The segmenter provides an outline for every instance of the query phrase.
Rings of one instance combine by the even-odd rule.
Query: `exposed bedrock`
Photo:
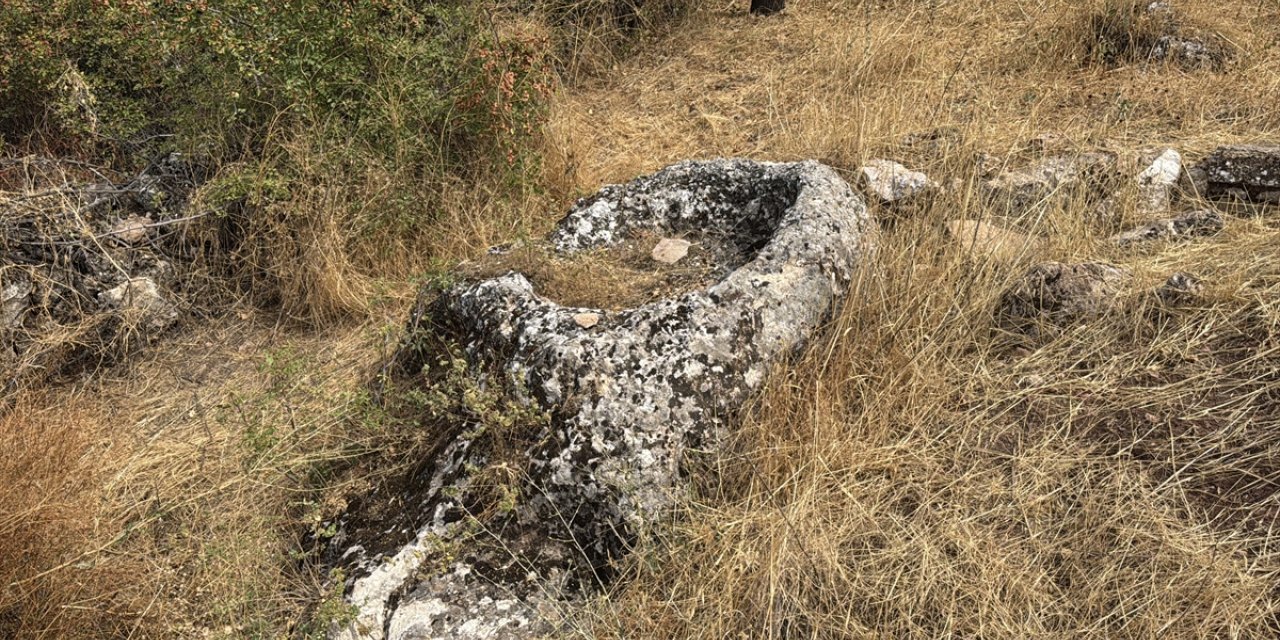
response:
[[[608,566],[655,523],[666,517],[686,492],[686,454],[692,450],[715,453],[737,408],[758,388],[777,359],[800,348],[839,305],[856,271],[875,248],[875,225],[862,201],[833,170],[816,162],[770,163],[724,159],[681,163],[623,185],[612,185],[577,203],[548,238],[562,254],[608,247],[636,232],[654,231],[667,235],[698,233],[727,236],[740,255],[736,268],[708,287],[622,311],[563,306],[538,295],[528,278],[518,273],[452,287],[428,307],[424,323],[462,345],[471,364],[500,371],[533,404],[551,411],[552,418],[527,448],[515,505],[477,524],[473,479],[489,462],[465,433],[452,440],[426,469],[425,517],[412,544],[380,556],[355,546],[344,555],[352,576],[347,597],[359,610],[357,621],[333,633],[340,638],[533,638],[558,627],[558,612],[608,578]],[[441,549],[469,534],[465,548],[444,554]]]

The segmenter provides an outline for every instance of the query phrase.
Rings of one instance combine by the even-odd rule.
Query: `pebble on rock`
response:
[[[652,259],[663,264],[675,264],[687,256],[692,243],[686,240],[677,238],[663,238],[654,247],[651,252]]]

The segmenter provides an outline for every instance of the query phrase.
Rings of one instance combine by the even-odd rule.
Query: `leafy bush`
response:
[[[213,251],[210,262],[261,301],[282,302],[301,315],[328,315],[359,305],[360,288],[337,291],[371,268],[367,258],[417,235],[438,213],[443,185],[463,180],[522,187],[535,164],[534,146],[552,76],[543,61],[544,42],[527,34],[500,32],[488,7],[479,3],[414,0],[8,0],[0,5],[0,140],[14,147],[112,158],[123,170],[175,149],[195,155],[217,170],[198,203],[218,212],[202,246]]]
[[[547,88],[535,55],[537,43],[525,37],[501,41],[482,21],[477,6],[406,0],[283,0],[266,4],[255,0],[119,0],[10,0],[0,8],[0,132],[11,143],[42,127],[64,136],[93,133],[125,139],[160,131],[177,134],[188,143],[222,143],[236,153],[254,150],[270,127],[289,121],[327,124],[387,152],[398,151],[393,142],[410,131],[434,140],[442,159],[454,165],[473,155],[477,143],[511,148],[513,135],[531,133],[528,123]]]

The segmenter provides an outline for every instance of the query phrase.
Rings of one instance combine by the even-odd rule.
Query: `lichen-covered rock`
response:
[[[1227,197],[1265,202],[1265,193],[1280,190],[1280,145],[1232,145],[1219,148],[1196,165],[1198,186],[1202,195],[1213,198]]]
[[[1155,290],[1156,297],[1162,303],[1168,306],[1176,306],[1189,304],[1199,300],[1203,290],[1203,284],[1197,277],[1185,272],[1175,272]]]
[[[1035,337],[1041,335],[1045,327],[1061,327],[1102,315],[1112,308],[1132,276],[1128,269],[1104,263],[1092,262],[1073,264],[1050,262],[1037,265],[1029,269],[1025,275],[1002,293],[995,312],[997,324],[1005,329]]]
[[[526,638],[556,627],[553,612],[607,578],[604,569],[647,529],[663,519],[685,494],[685,454],[692,448],[713,452],[724,436],[728,418],[762,383],[775,360],[801,347],[835,309],[857,269],[873,248],[875,228],[862,202],[831,168],[812,162],[778,164],[736,160],[681,163],[624,185],[611,185],[575,206],[549,237],[560,252],[610,247],[638,230],[676,235],[696,231],[729,234],[746,262],[710,287],[623,311],[569,308],[538,296],[530,282],[518,273],[454,287],[429,307],[432,325],[463,345],[471,362],[500,369],[525,392],[527,401],[553,411],[551,423],[531,439],[517,504],[482,523],[491,538],[450,563],[441,563],[439,549],[469,525],[473,475],[487,463],[464,434],[447,445],[431,464],[424,512],[431,514],[411,544],[379,559],[356,547],[345,555],[355,575],[347,598],[360,609],[356,622],[334,632],[339,638]],[[598,314],[599,321],[586,328],[580,320],[583,313]]]
[[[1222,215],[1215,210],[1205,209],[1187,212],[1173,217],[1155,220],[1116,235],[1112,237],[1112,242],[1119,246],[1130,246],[1146,242],[1181,239],[1214,235],[1222,230],[1225,224]]]

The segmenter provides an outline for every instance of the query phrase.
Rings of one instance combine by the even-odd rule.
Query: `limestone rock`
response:
[[[687,240],[676,238],[664,238],[655,245],[651,252],[651,258],[656,261],[665,264],[675,264],[687,256],[691,243]]]
[[[587,329],[591,328],[597,325],[601,319],[601,315],[597,313],[586,312],[573,315],[574,322],[580,327]]]
[[[1145,242],[1180,239],[1214,235],[1224,228],[1224,219],[1216,210],[1195,210],[1174,217],[1155,220],[1128,231],[1123,232],[1112,237],[1112,243],[1123,247]]]
[[[1166,149],[1145,169],[1138,176],[1138,206],[1140,210],[1148,212],[1166,212],[1170,207],[1173,192],[1182,174],[1182,156],[1176,149]]]
[[[1104,190],[1113,179],[1117,160],[1114,154],[1099,152],[1062,156],[1053,156],[1019,169],[1006,171],[983,183],[984,191],[995,201],[1004,203],[1012,213],[1021,213],[1047,202],[1053,197],[1070,193],[1072,189]]]
[[[1040,335],[1045,327],[1061,327],[1102,315],[1113,307],[1124,287],[1133,277],[1127,269],[1104,263],[1092,262],[1073,264],[1049,262],[1033,266],[1017,281],[1002,293],[995,312],[997,323],[1002,328],[1034,337]]]
[[[173,306],[161,293],[155,281],[149,277],[139,277],[130,279],[99,294],[99,300],[104,306],[136,314],[138,319],[154,331],[159,331],[169,327],[177,320],[177,311]]]
[[[149,225],[153,224],[152,220],[147,216],[130,215],[117,223],[110,229],[109,236],[129,245],[138,244],[147,238]]]
[[[875,241],[875,226],[862,202],[834,170],[814,162],[768,163],[735,159],[681,163],[623,185],[612,185],[577,203],[548,238],[560,253],[613,246],[640,229],[678,236],[696,230],[721,230],[734,236],[743,264],[706,288],[610,314],[610,322],[588,331],[575,330],[575,316],[600,310],[568,308],[538,296],[528,279],[517,273],[457,286],[445,292],[414,321],[430,322],[427,330],[463,345],[468,359],[485,370],[502,370],[529,403],[552,411],[551,424],[529,437],[516,505],[487,517],[484,541],[470,540],[463,556],[445,563],[437,549],[459,539],[479,490],[470,481],[487,466],[486,455],[465,432],[446,444],[425,467],[425,494],[412,499],[429,517],[409,544],[382,555],[354,546],[343,554],[352,579],[347,599],[359,609],[356,622],[333,633],[335,638],[542,638],[556,623],[545,611],[563,608],[608,577],[596,571],[624,554],[638,535],[665,518],[686,493],[685,454],[691,446],[706,454],[715,452],[730,423],[726,421],[763,382],[773,363],[800,348],[836,308]]]
[[[30,304],[30,296],[32,292],[31,282],[25,278],[19,278],[5,286],[0,293],[0,328],[12,328],[19,324],[23,313],[27,310]]]
[[[859,170],[864,186],[884,203],[892,203],[906,200],[936,189],[938,185],[922,172],[910,170],[897,162],[881,159],[876,159],[870,161]]]
[[[955,220],[947,223],[947,231],[961,246],[964,250],[983,255],[996,260],[1005,261],[1012,261],[1024,255],[1035,254],[1042,249],[1043,241],[1039,238],[1015,231],[1003,228],[990,222],[975,220]]]
[[[1197,168],[1203,175],[1203,195],[1213,198],[1234,198],[1260,200],[1266,192],[1280,190],[1280,144],[1262,145],[1235,145],[1220,147],[1198,164]]]

